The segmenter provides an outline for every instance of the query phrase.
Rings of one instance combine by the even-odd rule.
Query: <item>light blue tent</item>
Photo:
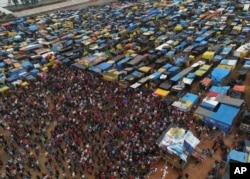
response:
[[[247,163],[248,155],[247,153],[239,151],[233,150],[231,150],[228,155],[227,158],[227,164],[231,162],[229,161],[236,161],[242,163]]]
[[[224,80],[230,75],[231,71],[227,69],[218,68],[214,68],[214,69],[211,74],[211,78],[213,81],[213,85],[221,85],[224,81],[222,80]]]
[[[210,91],[221,94],[225,94],[226,95],[227,94],[229,89],[230,89],[230,86],[213,86],[208,90]]]
[[[212,124],[214,126],[218,126],[220,130],[221,130],[227,133],[229,132],[234,120],[238,114],[240,110],[240,108],[235,107],[223,104],[221,104],[219,108],[216,112],[212,112],[208,120],[204,122],[207,124]]]

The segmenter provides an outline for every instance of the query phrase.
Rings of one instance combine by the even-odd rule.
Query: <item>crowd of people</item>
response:
[[[137,176],[145,176],[149,171],[154,169],[155,165],[159,159],[159,149],[155,142],[171,123],[187,129],[198,128],[202,128],[203,124],[198,124],[191,112],[182,112],[165,105],[165,103],[152,95],[153,89],[144,87],[140,90],[135,91],[129,88],[121,88],[117,82],[108,82],[91,72],[62,66],[58,69],[52,69],[47,78],[30,84],[30,85],[2,95],[2,104],[0,107],[1,128],[6,131],[1,137],[0,141],[8,158],[6,162],[1,158],[1,165],[5,168],[5,172],[1,177],[16,178],[58,178],[69,178],[84,177],[88,175],[99,178],[134,178]],[[223,144],[222,138],[218,138],[212,148],[214,151]],[[202,136],[205,136],[207,132],[203,132]],[[36,171],[35,177],[32,171]],[[203,129],[209,130],[205,126]]]
[[[8,163],[4,163],[6,171],[6,175],[16,178],[28,178],[32,172],[28,170],[36,170],[42,172],[37,174],[36,178],[47,178],[52,176],[70,178],[66,177],[70,173],[71,177],[76,177],[84,174],[85,172],[98,178],[112,177],[116,178],[118,176],[125,178],[132,176],[140,176],[145,175],[158,159],[156,140],[167,127],[169,122],[166,117],[169,109],[159,100],[151,95],[150,89],[145,89],[143,93],[122,88],[115,82],[105,82],[101,78],[90,72],[67,68],[62,68],[50,72],[47,79],[30,84],[27,88],[21,88],[16,91],[5,94],[2,98],[1,113],[1,126],[10,133],[10,137],[4,135],[2,144],[6,153],[9,157]],[[46,160],[42,162],[38,160],[40,155],[45,155]]]

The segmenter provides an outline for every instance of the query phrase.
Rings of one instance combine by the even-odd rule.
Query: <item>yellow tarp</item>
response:
[[[164,90],[159,88],[158,87],[154,93],[159,96],[164,97],[166,97],[170,92],[171,91]]]
[[[247,163],[250,163],[250,155],[249,153]]]
[[[182,31],[183,29],[184,28],[180,25],[177,25],[174,29],[175,33],[177,31]]]
[[[218,68],[225,69],[232,71],[233,70],[233,66],[229,65],[220,64],[216,67]]]
[[[10,89],[9,88],[8,86],[4,86],[0,88],[0,91],[1,93],[6,91]]]
[[[46,66],[40,69],[44,72],[47,72],[48,71],[48,67]]]
[[[23,66],[21,64],[16,62],[17,63],[13,63],[13,66],[16,68],[21,68]]]
[[[159,70],[157,71],[162,73],[166,71],[166,69],[165,68],[164,68],[157,69]]]
[[[25,87],[23,86],[26,86],[30,84],[27,82],[22,82],[21,85],[21,86]]]
[[[151,69],[151,67],[145,66],[142,67],[141,68],[140,66],[139,71],[146,73],[148,73]]]
[[[214,58],[215,52],[211,51],[205,51],[207,52],[203,53],[202,58],[208,60],[210,60]]]

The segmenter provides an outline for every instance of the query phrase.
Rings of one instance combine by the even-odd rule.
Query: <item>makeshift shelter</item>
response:
[[[162,152],[161,156],[164,159],[173,166],[179,169],[184,169],[186,166],[192,153],[200,142],[199,139],[194,136],[191,131],[185,131],[184,129],[176,127],[170,126],[169,126],[159,138],[157,141],[157,143],[159,146]]]
[[[243,104],[244,102],[244,100],[234,98],[230,98],[224,95],[219,94],[219,95],[216,96],[216,101],[217,101],[223,104],[229,105],[240,108]]]
[[[198,77],[202,77],[210,70],[211,66],[212,65],[202,65],[199,69],[195,71],[195,75]]]
[[[211,77],[213,81],[213,85],[223,85],[223,82],[224,84],[226,78],[229,77],[229,76],[231,72],[231,70],[224,69],[220,68],[214,68],[212,72],[211,73]]]
[[[199,96],[191,93],[187,93],[187,94],[182,97],[182,98],[177,101],[176,101],[171,105],[173,106],[180,110],[187,111],[189,111],[193,106],[197,105],[199,98]]]
[[[158,88],[154,91],[153,95],[155,96],[166,97],[170,92],[170,91]]]
[[[206,51],[204,54],[203,52],[202,59],[206,60],[210,62],[212,59],[213,61],[214,55],[215,57],[215,52],[213,51]]]
[[[230,86],[212,86],[209,90],[209,91],[215,92],[219,94],[224,94],[224,95],[228,94],[228,92],[230,88]]]
[[[228,155],[227,158],[227,164],[232,163],[247,163],[248,158],[248,154],[244,152],[233,150],[231,150]]]
[[[209,78],[203,78],[205,79],[201,80],[199,85],[201,89],[206,90],[212,85],[213,80]]]
[[[213,111],[211,111],[199,106],[196,110],[195,109],[194,116],[195,116],[199,119],[205,121],[206,119],[204,118],[207,118],[207,120],[210,116],[212,112]]]
[[[230,97],[231,95],[231,97],[239,99],[243,98],[245,90],[245,86],[243,85],[235,85],[232,90],[231,93]]]
[[[227,133],[230,131],[232,125],[234,120],[238,114],[240,110],[239,108],[223,104],[221,104],[216,112],[212,112],[209,118],[210,119],[205,119],[205,121],[204,121],[207,125],[218,126],[220,130],[221,130]]]
[[[191,67],[187,68],[183,70],[171,78],[170,80],[174,82],[177,82],[181,79],[187,74],[191,72],[193,69],[194,68]]]
[[[212,111],[216,110],[215,109],[219,104],[219,102],[215,100],[216,98],[217,97],[212,97],[209,96],[205,97],[202,101],[200,106],[205,109]]]
[[[237,64],[238,60],[234,59],[236,60],[230,59],[224,59],[219,63],[222,65],[227,65],[232,67],[232,70],[235,69],[235,68]]]

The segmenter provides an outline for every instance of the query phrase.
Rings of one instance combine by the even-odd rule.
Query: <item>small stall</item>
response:
[[[161,157],[166,160],[166,162],[175,167],[178,169],[184,169],[188,163],[191,156],[197,146],[200,142],[198,138],[195,137],[191,131],[187,131],[182,128],[175,127],[173,126],[169,126],[163,133],[157,141],[157,143],[161,150]]]

